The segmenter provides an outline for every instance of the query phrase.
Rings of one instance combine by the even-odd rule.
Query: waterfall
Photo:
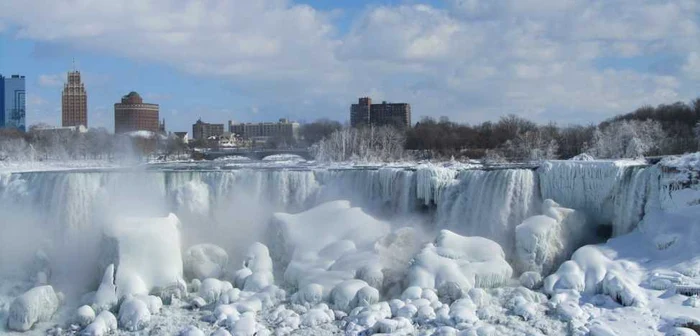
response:
[[[6,211],[31,214],[44,230],[51,233],[54,238],[68,239],[71,233],[99,225],[111,216],[162,216],[171,211],[180,217],[186,232],[192,233],[192,242],[211,236],[197,233],[202,230],[223,232],[217,239],[224,241],[232,236],[247,234],[254,240],[273,212],[300,212],[327,201],[344,199],[373,213],[389,217],[408,216],[432,207],[430,214],[434,228],[447,228],[463,235],[486,237],[500,243],[508,255],[514,244],[514,228],[526,218],[539,213],[542,200],[551,198],[565,207],[581,210],[599,223],[613,224],[614,235],[624,234],[634,229],[643,216],[658,177],[658,169],[614,162],[587,162],[548,161],[536,170],[525,169],[465,170],[434,166],[329,169],[316,167],[277,169],[251,168],[232,170],[157,170],[135,171],[121,170],[12,173],[0,176],[0,197]]]

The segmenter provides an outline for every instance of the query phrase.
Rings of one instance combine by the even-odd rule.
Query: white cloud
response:
[[[38,81],[41,86],[46,87],[59,87],[63,86],[63,82],[61,76],[56,74],[43,74],[39,76],[39,80]]]
[[[358,96],[370,94],[376,99],[412,102],[416,121],[420,115],[446,116],[463,121],[480,121],[511,112],[542,119],[555,119],[565,122],[599,120],[639,106],[692,98],[692,81],[700,80],[700,21],[700,5],[694,0],[665,1],[661,0],[448,0],[446,9],[424,5],[370,6],[353,19],[348,32],[339,32],[332,22],[338,12],[325,12],[286,0],[240,0],[203,2],[184,0],[124,1],[71,0],[69,4],[48,0],[0,2],[0,18],[16,26],[20,37],[76,46],[140,60],[160,62],[196,75],[224,78],[263,114],[271,111],[309,120],[318,117],[347,118],[347,106]],[[598,67],[596,61],[606,58],[653,58],[661,54],[687,59],[680,72],[660,74],[644,68],[622,69]],[[180,118],[196,117],[180,113]]]
[[[690,52],[687,57],[686,62],[681,69],[690,77],[696,80],[700,80],[700,52]]]

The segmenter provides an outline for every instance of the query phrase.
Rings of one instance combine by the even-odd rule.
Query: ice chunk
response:
[[[16,298],[10,306],[8,314],[7,324],[9,329],[17,331],[26,331],[32,328],[35,323],[45,321],[49,321],[59,307],[60,303],[59,297],[54,291],[53,287],[48,285],[33,288]]]
[[[352,305],[353,300],[360,289],[364,287],[368,286],[366,282],[359,280],[354,279],[352,280],[347,280],[337,285],[331,292],[331,303],[333,304],[333,308],[339,310],[347,312],[354,308]]]
[[[118,316],[119,326],[128,331],[136,331],[144,329],[150,321],[151,317],[151,313],[145,302],[133,297],[127,297],[120,306]]]
[[[230,290],[233,289],[233,285],[227,281],[223,281],[213,278],[208,278],[203,281],[200,287],[198,294],[207,304],[217,302],[222,294],[226,293]]]
[[[225,268],[228,263],[228,255],[225,250],[220,247],[213,244],[199,244],[191,247],[186,251],[183,257],[184,267],[184,276],[188,279],[198,279],[203,280],[207,278],[219,278],[223,275]]]
[[[529,289],[538,289],[542,284],[542,276],[537,272],[528,271],[521,274],[519,281],[521,285]]]
[[[109,311],[106,310],[99,313],[96,317],[94,321],[81,331],[80,336],[102,336],[108,334],[117,330],[117,321],[115,316]]]
[[[179,221],[175,215],[171,214],[169,216],[160,218],[122,218],[104,230],[104,247],[102,259],[116,265],[115,282],[117,290],[117,297],[120,298],[128,294],[148,294],[156,287],[166,287],[180,282],[183,277],[183,265],[180,244]]]
[[[465,291],[473,287],[494,287],[505,283],[512,275],[512,269],[506,261],[504,252],[498,244],[490,240],[480,237],[464,237],[447,230],[441,230],[434,243],[428,245],[415,257],[408,274],[408,285],[423,288],[439,289],[447,283],[454,283],[460,290]]]
[[[94,310],[88,305],[83,305],[77,309],[74,318],[74,323],[75,323],[82,328],[84,328],[95,320],[96,315]]]
[[[272,259],[269,254],[268,248],[263,244],[256,242],[249,249],[243,266],[251,271],[249,275],[243,280],[243,290],[247,291],[256,292],[274,283]]]

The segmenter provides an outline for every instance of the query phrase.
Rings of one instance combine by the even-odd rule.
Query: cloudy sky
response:
[[[321,117],[347,121],[350,104],[366,94],[377,100],[412,103],[414,121],[423,116],[446,116],[453,120],[476,123],[512,113],[543,122],[552,120],[562,124],[598,121],[643,105],[687,101],[700,95],[700,0],[653,1],[639,0],[304,0],[0,0],[0,73],[27,75],[28,123],[60,124],[60,90],[74,57],[89,92],[89,125],[113,128],[113,104],[130,91],[138,91],[148,102],[159,103],[169,130],[188,130],[197,117],[209,122],[277,120],[280,116],[307,122]]]

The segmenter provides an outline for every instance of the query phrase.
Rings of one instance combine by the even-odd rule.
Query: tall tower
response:
[[[77,126],[82,125],[86,127],[88,126],[87,110],[87,94],[85,90],[84,85],[81,81],[81,76],[79,71],[74,69],[68,72],[67,77],[67,83],[64,84],[62,95],[62,127],[73,126]]]

